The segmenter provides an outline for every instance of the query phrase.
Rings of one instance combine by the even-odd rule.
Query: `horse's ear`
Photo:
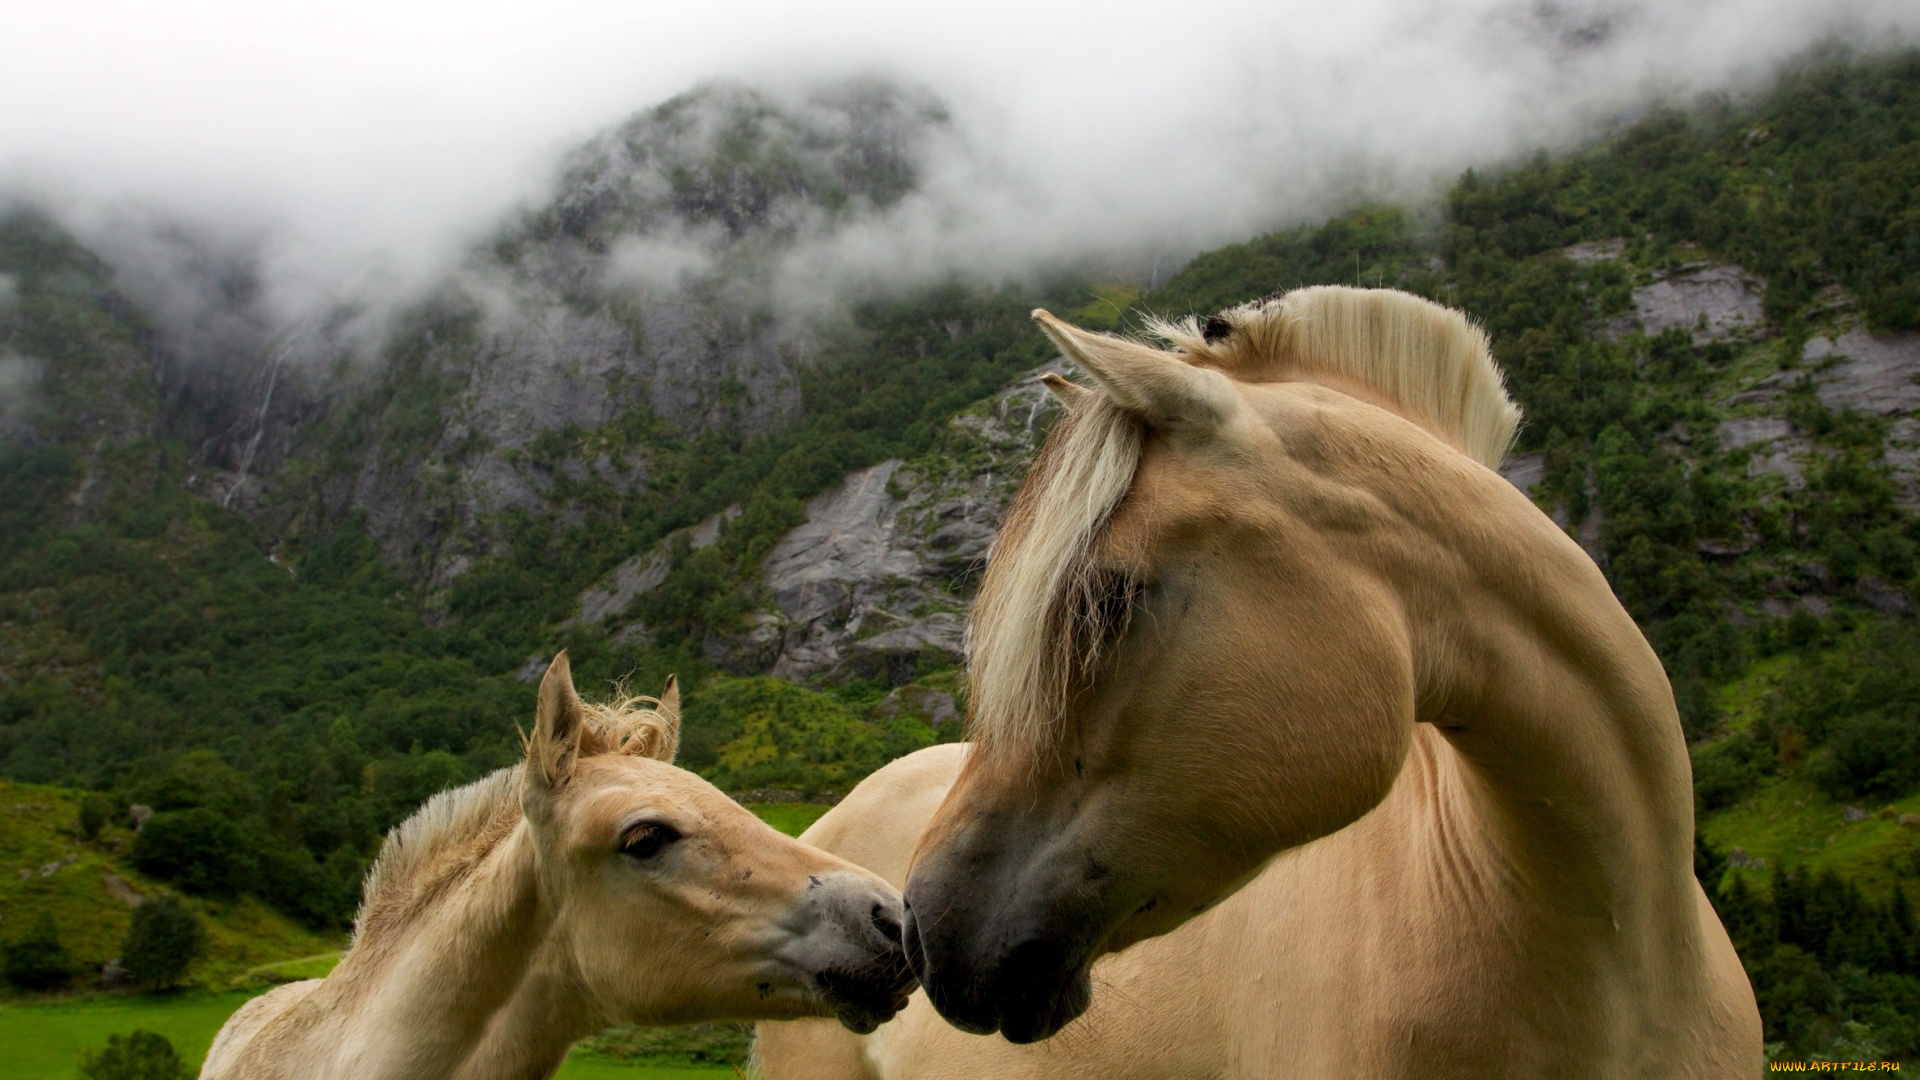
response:
[[[578,754],[585,721],[585,712],[571,679],[568,653],[563,649],[554,659],[542,680],[539,690],[534,731],[526,741],[527,774],[529,779],[547,788],[558,787],[570,776]]]
[[[1221,426],[1240,403],[1227,377],[1214,370],[1190,365],[1177,355],[1126,339],[1087,331],[1056,318],[1045,310],[1036,309],[1031,316],[1064,354],[1085,369],[1116,404],[1158,426],[1202,430]]]
[[[659,723],[646,725],[632,735],[622,747],[624,753],[649,757],[671,764],[676,756],[680,733],[680,698],[676,676],[669,675],[655,711]]]
[[[1077,407],[1092,397],[1096,392],[1053,372],[1047,372],[1041,376],[1039,380],[1062,405],[1069,409]]]

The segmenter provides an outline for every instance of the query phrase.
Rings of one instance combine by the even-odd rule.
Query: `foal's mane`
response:
[[[1042,447],[996,538],[970,620],[968,640],[973,739],[986,757],[1002,748],[1037,747],[1127,610],[1126,584],[1107,580],[1089,557],[1102,528],[1132,484],[1145,432],[1139,419],[1099,392],[1073,406]],[[1485,335],[1460,313],[1403,292],[1328,286],[1301,289],[1231,308],[1206,320],[1152,321],[1148,327],[1183,359],[1247,382],[1289,381],[1326,373],[1366,385],[1400,409],[1433,425],[1469,455],[1490,468],[1498,465],[1517,429],[1521,413],[1508,397]]]
[[[364,881],[362,903],[355,920],[356,942],[372,929],[400,922],[470,869],[522,820],[521,790],[522,764],[498,769],[477,781],[438,793],[389,832]],[[581,703],[585,714],[577,751],[582,757],[617,751],[643,738],[671,738],[673,726],[658,712],[659,700],[620,692],[607,703]]]

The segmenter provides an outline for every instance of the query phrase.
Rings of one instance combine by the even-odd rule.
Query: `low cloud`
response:
[[[174,339],[198,349],[253,349],[316,312],[358,311],[366,323],[460,267],[517,215],[546,203],[580,146],[633,112],[711,78],[738,78],[797,108],[819,88],[861,72],[909,88],[942,117],[923,142],[907,148],[918,182],[901,197],[857,215],[801,215],[789,222],[765,283],[778,306],[817,311],[850,295],[959,275],[995,281],[1071,263],[1144,276],[1208,247],[1314,218],[1367,198],[1430,198],[1463,169],[1575,144],[1658,103],[1759,88],[1780,63],[1823,41],[1880,48],[1914,42],[1920,7],[1890,0],[1372,0],[1348,4],[1230,2],[1052,7],[998,0],[937,10],[881,3],[654,5],[583,2],[459,13],[351,2],[280,5],[142,5],[42,0],[0,12],[0,93],[23,106],[0,113],[0,187],[50,206],[112,260]],[[608,285],[658,290],[723,272],[724,228],[667,224],[626,228],[599,270]]]

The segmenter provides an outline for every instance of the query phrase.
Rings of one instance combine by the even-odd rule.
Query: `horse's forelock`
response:
[[[1140,421],[1100,393],[1074,408],[1050,435],[1012,506],[995,542],[970,619],[968,647],[973,740],[986,758],[1032,750],[1043,743],[1078,681],[1091,666],[1106,636],[1095,622],[1105,582],[1089,556],[1100,531],[1130,487],[1139,460],[1143,433]]]

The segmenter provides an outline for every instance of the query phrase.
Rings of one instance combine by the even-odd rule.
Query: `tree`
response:
[[[105,1048],[84,1054],[79,1073],[84,1080],[187,1080],[189,1073],[184,1063],[167,1038],[146,1030],[136,1030],[126,1036],[110,1035]]]
[[[178,887],[192,894],[230,896],[249,889],[254,883],[258,864],[246,834],[231,816],[204,806],[155,814],[141,829],[133,846],[132,861],[142,872],[174,883]]]
[[[197,914],[177,895],[166,893],[149,899],[135,910],[122,949],[121,963],[132,982],[156,989],[168,987],[183,981],[190,964],[205,952],[205,931]]]
[[[87,794],[83,799],[78,814],[78,826],[83,837],[89,841],[95,839],[112,815],[113,804],[106,796],[96,792]]]
[[[58,934],[50,915],[43,912],[23,938],[4,946],[4,972],[6,980],[14,986],[28,990],[49,990],[65,985],[74,974],[74,965]]]

